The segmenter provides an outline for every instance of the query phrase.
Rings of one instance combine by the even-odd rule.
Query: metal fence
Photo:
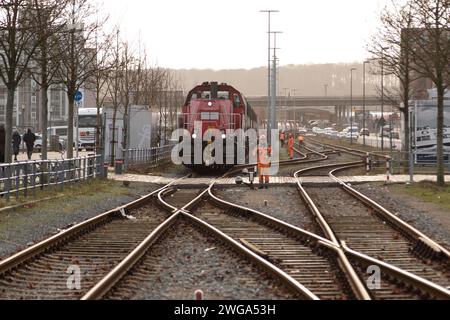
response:
[[[19,162],[11,164],[0,164],[0,196],[9,200],[11,196],[18,198],[21,194],[27,198],[31,193],[34,197],[37,189],[41,189],[53,187],[56,189],[63,190],[65,184],[79,181],[92,179],[101,176],[102,172],[102,163],[100,155],[83,157],[67,160],[47,160]]]
[[[136,165],[144,165],[142,164],[151,165],[156,165],[161,162],[169,160],[171,156],[174,144],[170,144],[162,147],[157,147],[149,149],[128,149],[126,152],[126,170],[129,166]]]

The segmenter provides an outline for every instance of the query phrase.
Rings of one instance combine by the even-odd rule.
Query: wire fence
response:
[[[9,164],[0,164],[0,196],[9,201],[11,197],[19,198],[22,194],[25,198],[31,195],[35,196],[38,189],[50,188],[53,187],[59,190],[64,190],[64,186],[69,183],[77,182],[96,178],[102,176],[102,169],[103,167],[100,155],[95,155],[66,160],[44,160],[20,162]]]
[[[162,162],[169,160],[171,156],[174,144],[169,144],[169,145],[147,149],[128,149],[126,152],[126,171],[129,166],[138,165],[156,165]]]

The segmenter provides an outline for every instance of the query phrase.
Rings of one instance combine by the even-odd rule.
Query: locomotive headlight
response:
[[[195,132],[192,136],[193,139],[197,139],[197,135]]]
[[[224,132],[221,137],[223,138],[221,139],[226,139],[226,134]]]
[[[213,103],[212,102],[208,102],[208,106],[211,107],[213,106]]]

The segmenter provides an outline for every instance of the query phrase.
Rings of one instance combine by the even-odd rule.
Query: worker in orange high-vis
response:
[[[284,147],[286,138],[285,132],[284,131],[280,133],[280,136],[281,146]]]
[[[259,190],[264,188],[268,189],[268,186],[270,182],[270,172],[271,164],[270,159],[272,152],[272,148],[268,145],[266,136],[262,135],[260,138],[259,145],[256,149],[258,166],[258,170],[259,182],[260,183]]]
[[[298,138],[299,147],[300,146],[302,146],[304,142],[305,138],[304,139],[303,135],[299,135]]]
[[[292,134],[290,134],[288,142],[288,151],[290,159],[293,159],[294,157],[294,145],[295,143],[294,138]]]

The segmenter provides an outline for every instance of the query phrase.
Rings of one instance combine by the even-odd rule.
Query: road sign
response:
[[[75,100],[76,102],[80,102],[82,100],[83,96],[83,95],[81,91],[77,91],[75,94]]]

